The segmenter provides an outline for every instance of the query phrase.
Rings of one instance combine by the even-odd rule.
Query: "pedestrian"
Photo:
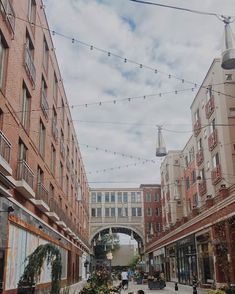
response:
[[[128,273],[126,269],[124,269],[121,274],[122,282],[122,287],[125,291],[126,290],[128,289]]]

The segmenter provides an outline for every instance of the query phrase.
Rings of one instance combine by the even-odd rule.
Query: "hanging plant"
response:
[[[33,289],[36,283],[40,277],[41,271],[44,261],[46,261],[47,265],[51,264],[51,289],[50,294],[59,294],[60,290],[60,284],[62,269],[61,254],[58,248],[52,244],[48,243],[43,245],[39,245],[34,252],[27,257],[28,263],[24,270],[24,272],[21,277],[18,284],[18,289],[22,289],[26,287]]]

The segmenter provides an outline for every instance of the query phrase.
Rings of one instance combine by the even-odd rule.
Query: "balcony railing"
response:
[[[18,161],[17,174],[17,180],[23,180],[33,189],[34,176],[33,172],[26,162],[24,160],[20,160]]]
[[[36,74],[36,70],[33,60],[32,55],[29,48],[26,45],[25,48],[25,67],[27,72],[29,76],[29,77],[35,86]]]
[[[217,130],[215,129],[210,135],[208,139],[208,146],[210,151],[211,151],[217,146],[218,140]]]
[[[212,170],[211,174],[212,180],[212,182],[215,186],[219,181],[220,183],[220,181],[222,178],[221,166],[219,165],[218,165]]]
[[[207,189],[206,181],[204,179],[198,186],[200,196],[204,195],[205,193],[206,195]]]
[[[0,0],[0,7],[1,11],[7,22],[13,34],[14,34],[15,28],[15,13],[12,5],[10,1],[8,0]]]
[[[205,107],[206,117],[207,119],[210,118],[210,117],[212,114],[215,108],[214,96],[212,96],[207,103]]]
[[[195,123],[193,127],[194,132],[194,136],[198,136],[201,130],[201,123],[199,118]]]
[[[37,188],[36,197],[34,197],[38,200],[42,200],[47,204],[49,204],[49,199],[48,192],[42,183],[38,183]]]
[[[52,133],[53,137],[57,143],[57,140],[58,142],[59,132],[55,122],[52,122]]]
[[[42,91],[41,96],[41,108],[46,118],[48,118],[49,114],[49,105],[47,101],[47,98],[44,92],[45,91]]]
[[[3,159],[9,164],[10,160],[11,149],[11,145],[10,143],[1,131],[0,132],[0,154]]]
[[[197,166],[199,166],[203,163],[204,159],[203,151],[201,148],[196,154],[196,160]]]

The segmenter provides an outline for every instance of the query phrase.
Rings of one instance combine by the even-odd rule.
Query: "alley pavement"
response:
[[[167,282],[165,288],[161,290],[151,290],[149,289],[147,284],[139,285],[136,284],[132,282],[130,282],[129,285],[128,290],[123,290],[122,289],[121,294],[127,294],[131,293],[136,294],[138,290],[142,290],[146,293],[145,294],[169,294],[175,293],[182,294],[188,294],[193,293],[193,289],[192,286],[189,286],[178,284],[178,291],[175,291],[175,284],[173,283]],[[199,290],[197,287],[197,294],[202,294],[206,293],[199,288]]]

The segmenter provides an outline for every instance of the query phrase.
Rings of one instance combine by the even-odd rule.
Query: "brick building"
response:
[[[51,242],[60,248],[63,263],[62,278],[64,282],[73,283],[85,276],[84,262],[89,252],[89,191],[85,172],[73,124],[56,57],[44,10],[42,1],[28,0],[16,1],[0,0],[0,126],[0,229],[1,233],[0,244],[0,293],[16,293],[17,284],[24,268],[24,259],[40,244]],[[45,267],[42,273],[39,288],[46,288],[50,283],[50,271]]]
[[[191,106],[193,129],[193,134],[182,151],[177,152],[180,163],[175,171],[175,164],[172,160],[172,153],[168,154],[161,165],[162,186],[163,220],[164,232],[159,236],[155,236],[147,246],[146,251],[150,259],[158,252],[162,251],[165,255],[165,271],[167,279],[185,284],[192,284],[193,276],[197,276],[202,286],[208,287],[214,285],[235,284],[235,164],[234,139],[235,101],[235,70],[224,71],[221,67],[220,59],[215,59],[212,64]],[[175,190],[169,188],[177,181],[178,188],[177,197],[174,197]],[[178,205],[182,205],[182,209],[178,209]]]

